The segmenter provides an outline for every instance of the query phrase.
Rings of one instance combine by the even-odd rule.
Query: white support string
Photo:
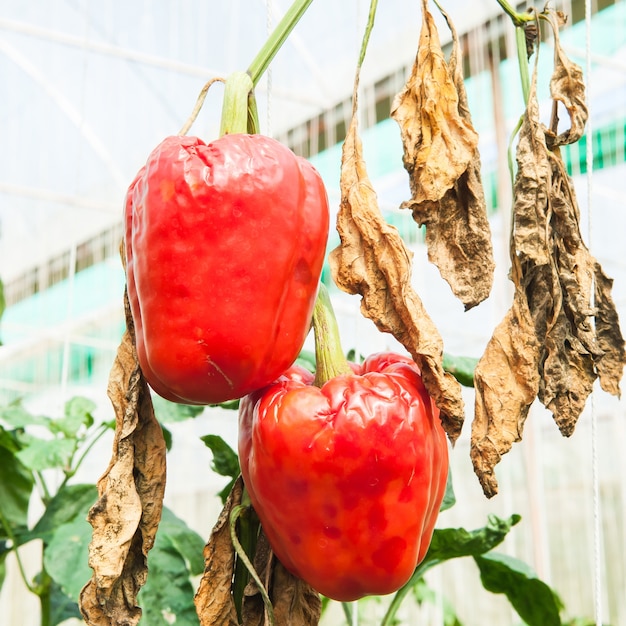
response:
[[[598,462],[598,428],[593,391],[590,397],[591,429],[592,482],[593,501],[592,505],[593,515],[593,578],[594,600],[594,617],[596,626],[602,626],[602,556],[601,533],[601,511]],[[590,82],[592,65],[591,42],[591,14],[592,4],[591,0],[585,0],[586,52],[585,56],[586,64],[586,90],[589,113],[586,131],[587,140],[586,145],[586,151],[587,207],[587,226],[589,247],[591,251],[592,243],[592,200],[593,158],[593,136],[591,120],[590,91]]]

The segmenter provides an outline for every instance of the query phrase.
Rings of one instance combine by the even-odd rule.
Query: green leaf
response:
[[[446,560],[467,556],[477,556],[489,551],[502,542],[512,527],[522,519],[519,515],[512,515],[508,520],[504,520],[492,514],[488,519],[488,524],[480,529],[471,531],[461,528],[435,529],[430,547],[424,561],[433,561],[440,562]]]
[[[204,558],[203,553],[205,542],[203,538],[196,532],[190,528],[183,520],[179,518],[168,508],[164,506],[158,533],[167,537],[172,547],[176,549],[186,562],[189,571],[192,576],[201,574],[204,570]]]
[[[213,454],[213,459],[211,465],[212,469],[217,473],[231,478],[229,482],[218,494],[224,504],[233,486],[236,479],[240,473],[240,467],[238,457],[236,453],[220,436],[214,435],[207,435],[200,438],[211,450]]]
[[[51,614],[50,615],[50,626],[55,626],[62,623],[71,618],[76,618],[82,621],[82,616],[78,607],[78,603],[68,596],[61,590],[60,586],[53,581],[51,586],[50,595]]]
[[[2,588],[3,584],[6,577],[6,558],[11,550],[7,547],[8,543],[4,540],[0,540],[0,591]]]
[[[207,406],[213,407],[217,407],[228,410],[238,410],[240,401],[238,398],[233,400],[229,400],[221,403],[213,404]]]
[[[41,538],[45,543],[49,543],[59,526],[73,522],[78,519],[85,520],[90,507],[98,500],[98,491],[95,485],[89,484],[77,484],[61,488],[49,503],[44,513],[30,533],[31,538]]]
[[[0,537],[7,537],[5,523],[9,526],[13,532],[22,531],[27,527],[28,510],[30,498],[34,485],[33,473],[19,460],[17,456],[5,447],[0,446]]]
[[[140,626],[169,626],[174,623],[178,626],[198,626],[198,619],[193,602],[194,589],[189,576],[203,572],[204,565],[202,557],[204,542],[201,537],[192,531],[168,509],[164,508],[162,522],[156,537],[155,544],[148,557],[149,575],[146,584],[138,595],[138,603],[143,609]]]
[[[78,518],[70,522],[57,527],[43,553],[43,561],[45,569],[66,595],[74,601],[78,602],[80,591],[92,576],[92,571],[88,564],[88,548],[92,535],[92,528],[86,520]]]
[[[316,367],[316,362],[315,353],[311,351],[307,350],[302,350],[293,364],[304,368],[312,373],[315,373]]]
[[[49,427],[51,419],[44,416],[33,415],[22,406],[20,401],[7,406],[0,407],[0,420],[14,428],[22,428],[33,425]]]
[[[159,422],[166,423],[185,421],[185,420],[196,417],[204,411],[205,406],[193,405],[179,404],[168,401],[153,393],[152,397],[155,413]]]
[[[364,355],[362,355],[359,351],[359,353],[353,348],[347,352],[346,357],[348,361],[355,363],[362,363],[365,359]]]
[[[217,473],[221,475],[233,478],[237,478],[240,473],[240,467],[238,457],[235,451],[226,443],[222,437],[210,434],[200,438],[213,453],[213,459],[211,465],[212,469]]]
[[[443,369],[453,375],[458,381],[462,385],[469,387],[474,387],[474,374],[475,368],[478,362],[478,358],[459,356],[455,356],[444,353],[443,358]]]
[[[60,419],[51,420],[50,430],[54,433],[61,433],[68,438],[76,438],[79,431],[84,425],[87,429],[94,424],[93,412],[96,408],[95,402],[83,397],[74,397],[67,402],[65,406],[64,417]]]
[[[493,593],[505,594],[512,606],[528,626],[560,626],[561,622],[559,614],[563,606],[558,596],[547,584],[540,580],[532,569],[525,563],[515,558],[494,552],[474,557],[480,571],[481,580],[484,588]]]
[[[440,513],[453,507],[456,502],[456,498],[453,486],[452,475],[451,470],[449,467],[447,478],[446,489],[443,500],[440,506]]]
[[[161,424],[161,427],[166,447],[166,449],[168,452],[171,450],[173,442],[172,432],[167,428]]]
[[[76,441],[73,439],[53,439],[45,440],[35,438],[26,446],[16,454],[16,455],[24,465],[33,471],[41,471],[52,468],[57,468],[68,469],[71,459],[76,447]]]
[[[12,453],[16,453],[21,449],[21,445],[20,440],[15,430],[5,430],[0,424],[0,447],[3,448]]]

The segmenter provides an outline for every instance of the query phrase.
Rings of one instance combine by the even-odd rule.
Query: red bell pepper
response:
[[[446,486],[448,467],[448,452],[446,436],[439,419],[439,411],[425,389],[417,365],[407,357],[391,353],[371,355],[362,365],[352,365],[352,372],[332,377],[319,387],[314,385],[314,375],[295,365],[272,384],[247,396],[240,403],[239,453],[244,484],[275,554],[287,569],[321,593],[336,600],[350,601],[366,595],[391,593],[405,584],[427,552]]]
[[[260,135],[230,134],[206,144],[196,137],[169,136],[153,151],[128,190],[125,209],[125,244],[128,296],[135,326],[138,360],[146,380],[158,394],[177,403],[210,404],[238,398],[274,380],[295,361],[308,332],[328,237],[329,213],[326,192],[320,176],[310,164],[273,139]]]

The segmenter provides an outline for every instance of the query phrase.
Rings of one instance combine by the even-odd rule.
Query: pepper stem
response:
[[[236,133],[246,133],[248,130],[248,118],[249,96],[253,88],[253,81],[246,72],[238,71],[233,73],[226,79],[221,119],[220,136]]]
[[[341,346],[339,330],[328,292],[324,284],[320,283],[320,286],[313,313],[313,325],[315,338],[316,372],[314,384],[319,387],[329,380],[338,376],[351,374],[352,372]]]

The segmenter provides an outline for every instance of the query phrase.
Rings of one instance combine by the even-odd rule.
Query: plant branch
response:
[[[528,22],[534,21],[535,17],[532,12],[520,13],[516,12],[514,8],[511,6],[507,0],[497,0],[497,1],[505,12],[512,19],[514,26],[523,28],[524,24]]]
[[[395,623],[395,616],[402,602],[411,589],[424,574],[428,570],[439,563],[439,560],[432,560],[428,561],[423,561],[416,569],[408,582],[397,591],[394,595],[386,613],[381,623],[381,626],[390,626]]]
[[[291,7],[289,8],[268,39],[251,63],[248,69],[248,73],[252,79],[253,85],[257,84],[262,75],[268,67],[276,54],[313,0],[295,0]]]
[[[0,509],[0,524],[4,529],[6,536],[11,541],[11,551],[14,552],[20,574],[23,581],[28,590],[32,593],[39,596],[40,594],[40,589],[32,585],[27,578],[23,563],[18,550],[18,543],[12,528],[9,522]]]
[[[230,515],[229,524],[231,540],[238,557],[247,569],[250,575],[256,584],[262,597],[270,626],[274,626],[275,622],[272,604],[267,591],[257,572],[245,551],[238,538],[236,528],[238,519],[249,508],[248,505],[242,504],[233,508]]]

